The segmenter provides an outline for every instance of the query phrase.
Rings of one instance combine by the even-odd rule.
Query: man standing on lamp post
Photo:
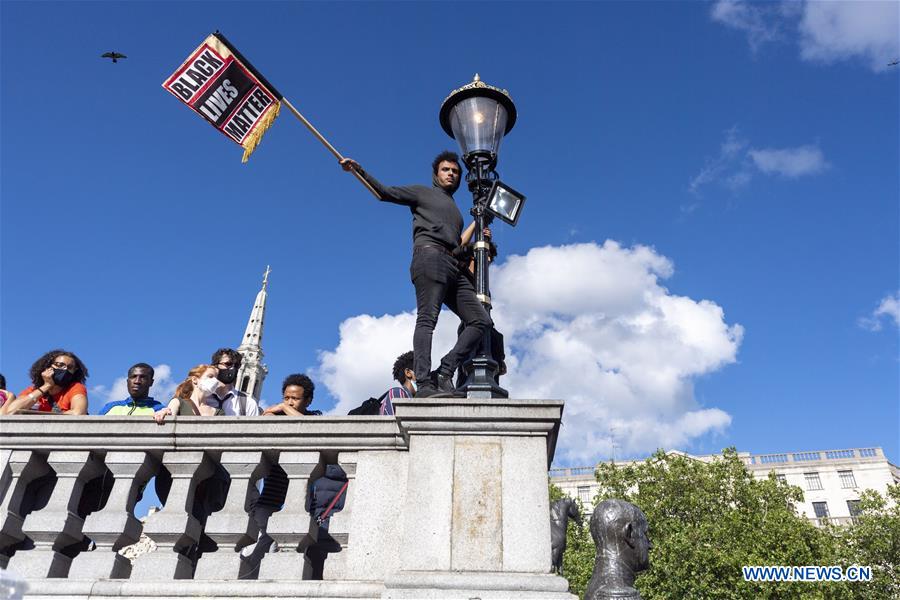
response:
[[[413,255],[410,270],[411,278],[416,290],[417,316],[413,340],[414,368],[418,389],[416,397],[455,395],[456,391],[451,378],[458,364],[473,351],[492,324],[490,316],[476,296],[474,287],[463,271],[466,267],[455,258],[453,252],[461,243],[463,219],[452,195],[460,185],[461,169],[459,158],[455,153],[447,151],[438,155],[432,163],[432,187],[419,185],[395,187],[384,186],[361,168],[356,161],[346,158],[339,162],[345,171],[356,171],[377,191],[382,201],[408,206],[413,216]],[[452,349],[442,358],[438,369],[431,373],[431,357],[432,337],[442,303],[448,306],[463,322],[465,326]]]

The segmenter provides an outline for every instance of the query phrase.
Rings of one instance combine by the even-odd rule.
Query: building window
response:
[[[816,490],[821,490],[823,489],[819,475],[816,471],[811,473],[804,473],[805,478],[807,486],[807,490],[813,491]]]
[[[855,488],[857,487],[854,476],[852,470],[848,470],[846,471],[838,471],[842,488]]]
[[[578,498],[582,503],[587,504],[591,504],[591,493],[590,486],[577,486],[577,492]]]
[[[826,502],[814,502],[812,503],[816,518],[823,519],[829,517],[829,513],[828,508]]]
[[[776,474],[775,476],[778,482],[785,484],[787,483],[786,479],[786,475],[782,474]]]
[[[859,503],[861,502],[857,499],[858,500],[848,500],[847,505],[850,516],[854,518],[858,516],[860,512]]]

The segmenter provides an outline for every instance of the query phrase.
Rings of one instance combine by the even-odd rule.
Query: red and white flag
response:
[[[282,96],[227,40],[221,33],[216,32],[210,35],[162,85],[167,90],[220,131],[244,149],[242,162],[246,162],[280,111]]]

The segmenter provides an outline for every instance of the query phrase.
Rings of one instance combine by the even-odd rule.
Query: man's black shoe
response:
[[[418,386],[415,395],[416,398],[425,398],[434,396],[440,393],[440,392],[430,381],[426,381],[419,385]]]
[[[444,375],[439,372],[435,372],[434,377],[439,395],[439,397],[462,397],[465,395],[455,387],[452,381],[452,376],[448,375]]]

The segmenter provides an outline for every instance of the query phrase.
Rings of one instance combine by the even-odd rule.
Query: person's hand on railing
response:
[[[155,421],[159,424],[163,424],[166,416],[173,414],[171,408],[167,407],[163,409],[154,413],[153,417]]]

